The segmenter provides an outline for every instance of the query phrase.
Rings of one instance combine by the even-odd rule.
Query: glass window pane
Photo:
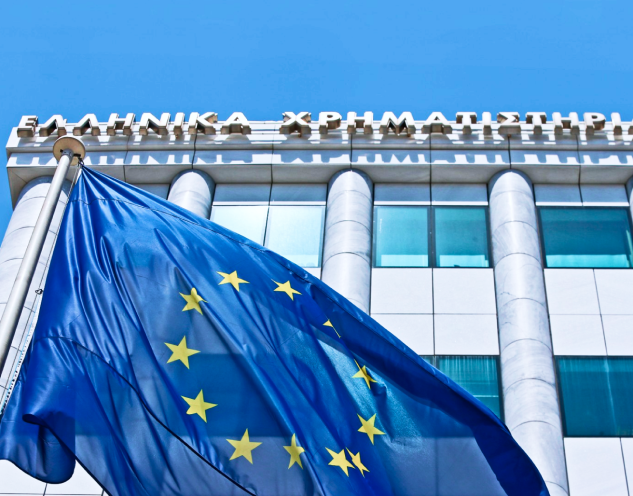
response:
[[[501,411],[497,365],[497,358],[489,356],[436,356],[437,368],[445,374],[487,406],[492,411],[499,417],[501,417]]]
[[[616,425],[616,436],[633,436],[633,359],[626,357],[611,357],[607,359],[609,371],[609,381]]]
[[[258,205],[254,206],[213,206],[210,220],[218,224],[258,243],[263,245],[268,210],[268,206],[264,205]]]
[[[561,401],[565,428],[565,435],[572,436],[612,436],[617,435],[616,423],[609,385],[608,363],[606,357],[557,357]]]
[[[547,267],[605,267],[624,268],[632,266],[633,246],[627,209],[614,208],[583,208],[539,208],[546,262]]]
[[[434,207],[434,222],[436,250],[436,267],[489,267],[487,223],[485,208],[469,207]]]
[[[426,362],[435,367],[436,365],[435,356],[433,355],[419,355],[420,357],[426,361]]]
[[[428,207],[410,206],[381,206],[375,207],[374,216],[374,267],[428,267],[429,263],[428,248]]]
[[[322,246],[325,206],[270,206],[269,211],[265,246],[276,252],[302,267],[311,268],[320,266]]]

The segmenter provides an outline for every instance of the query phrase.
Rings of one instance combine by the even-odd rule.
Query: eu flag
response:
[[[535,467],[494,413],[427,363],[368,316],[304,270],[263,247],[139,189],[85,168],[71,196],[53,255],[37,325],[27,357],[0,426],[0,455],[35,477],[54,484],[70,478],[77,460],[112,495],[380,495],[545,495],[549,492]]]

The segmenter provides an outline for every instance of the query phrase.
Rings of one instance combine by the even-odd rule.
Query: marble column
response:
[[[490,218],[498,313],[502,385],[504,400],[505,422],[515,438],[531,458],[541,473],[552,496],[568,495],[568,488],[562,430],[547,306],[536,211],[531,181],[521,171],[505,170],[494,176],[489,185]]]
[[[373,202],[373,184],[370,178],[362,172],[347,169],[335,174],[329,183],[324,241],[322,280],[365,312],[369,312],[371,273],[372,224]]]
[[[197,170],[186,170],[177,175],[172,182],[167,200],[197,215],[206,219],[210,218],[211,207],[215,186],[214,181],[204,172]]]
[[[36,222],[42,207],[53,176],[46,176],[34,179],[24,186],[17,202],[0,248],[0,317],[3,313]],[[36,304],[36,290],[43,287],[49,259],[56,239],[72,184],[68,181],[65,181],[39,260],[38,265],[31,284],[4,370],[0,379],[0,388],[5,387],[9,378],[9,374],[24,338],[27,330],[27,325]]]

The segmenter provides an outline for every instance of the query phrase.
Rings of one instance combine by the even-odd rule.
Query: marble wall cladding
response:
[[[618,356],[633,356],[633,273],[625,269],[545,269],[545,277],[554,351],[555,355]]]
[[[0,495],[11,495],[16,496],[20,495],[43,496],[47,495],[70,496],[101,496],[106,494],[99,484],[91,478],[89,474],[77,463],[75,470],[72,476],[67,482],[60,484],[48,484],[40,481],[26,474],[10,462],[5,460],[0,460]]]
[[[625,467],[622,441],[627,441],[626,448],[629,463],[633,462],[631,458],[629,440],[621,440],[617,438],[565,438],[565,449],[568,471],[570,496],[593,496],[597,495],[612,496],[629,496],[629,490],[627,483],[627,472],[631,470],[633,466]]]
[[[492,269],[441,269],[419,268],[373,268],[372,273],[371,296],[371,315],[379,322],[419,354],[454,355],[499,355],[499,348],[493,274]]]

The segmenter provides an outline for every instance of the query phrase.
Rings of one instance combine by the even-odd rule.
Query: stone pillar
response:
[[[167,200],[198,215],[206,219],[210,219],[211,205],[215,187],[215,183],[206,173],[196,170],[186,170],[177,175],[172,182]]]
[[[34,179],[25,186],[20,194],[0,248],[0,317],[3,313],[36,222],[52,180],[52,175]],[[65,181],[51,225],[40,256],[38,266],[32,281],[4,371],[0,380],[0,386],[4,387],[19,347],[23,340],[29,318],[36,302],[36,290],[43,287],[48,263],[61,222],[71,187],[71,182]]]
[[[369,313],[370,295],[372,235],[373,192],[373,184],[370,178],[362,172],[351,170],[344,170],[334,175],[329,184],[324,241],[322,280],[365,312]]]
[[[502,383],[506,424],[517,441],[531,458],[541,473],[552,496],[568,495],[568,488],[561,419],[557,390],[536,212],[531,181],[521,171],[505,170],[494,176],[489,185],[490,220],[498,312]]]

